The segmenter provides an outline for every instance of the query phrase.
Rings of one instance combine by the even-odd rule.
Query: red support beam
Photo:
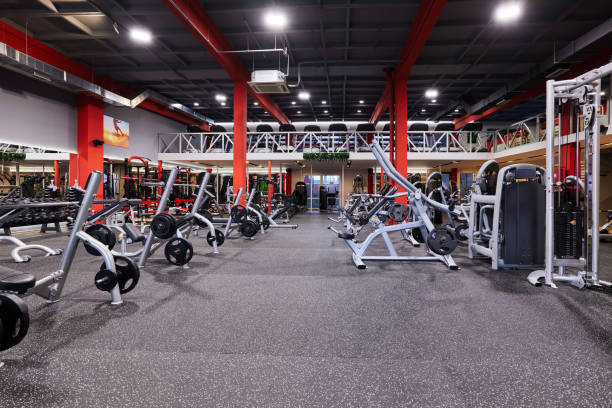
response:
[[[374,192],[374,169],[372,168],[368,168],[367,172],[368,174],[368,179],[367,184],[368,182],[367,189],[367,193],[369,194],[373,194]]]
[[[492,107],[479,114],[466,115],[454,121],[455,129],[458,130],[467,124],[471,122],[480,120],[497,112],[507,109],[534,98],[544,93],[546,89],[546,81],[542,81],[516,96],[506,103]],[[612,47],[607,48],[589,60],[576,64],[569,70],[563,74],[555,78],[555,80],[561,80],[570,79],[607,63],[612,55]]]
[[[115,81],[111,78],[98,75],[89,68],[75,61],[63,54],[15,28],[5,23],[0,22],[0,41],[23,53],[53,66],[85,80],[91,82],[120,95],[129,98],[134,97],[137,93],[122,83]],[[152,101],[145,100],[138,107],[145,109],[180,122],[190,125],[196,125],[201,126],[206,124],[189,116],[167,108]]]
[[[246,168],[247,138],[247,85],[241,81],[234,81],[234,96],[233,100],[234,118],[234,138],[233,161],[233,192],[236,194],[240,188],[244,189],[242,204],[246,203],[245,196],[247,192]]]
[[[94,141],[99,140],[103,140],[103,123],[104,105],[102,101],[94,97],[83,95],[79,95],[78,100],[77,129],[78,182],[81,187],[85,187],[86,181],[90,173],[97,170],[103,172],[104,168],[104,144],[95,145]],[[103,186],[101,183],[97,192],[97,197],[101,199],[103,196]]]
[[[407,80],[394,80],[394,88],[396,108],[396,136],[395,147],[396,151],[395,158],[395,168],[403,177],[407,177],[407,153],[408,149],[407,132],[407,124],[408,120],[407,115]],[[405,196],[396,200],[401,203],[407,204],[407,197]],[[404,192],[406,191],[399,186],[398,192]]]
[[[394,79],[406,80],[410,75],[411,70],[436,23],[443,9],[446,4],[447,0],[429,0],[421,2],[410,31],[402,49],[399,60],[394,67]],[[370,123],[376,123],[389,106],[389,95],[390,87],[386,86],[380,98],[370,119]]]
[[[59,188],[60,184],[60,177],[59,162],[58,160],[54,160],[54,185]]]
[[[292,191],[292,173],[290,168],[286,169],[285,178],[285,195],[291,195]]]
[[[396,132],[395,119],[395,105],[396,107],[395,98],[395,90],[393,84],[393,80],[391,71],[387,70],[387,85],[390,89],[389,108],[389,152],[390,160],[393,165],[395,164],[395,136]]]
[[[217,51],[231,51],[232,47],[225,37],[205,10],[198,0],[164,0],[165,4],[227,72],[231,79],[235,82],[241,82],[245,83],[250,80],[250,75],[247,68],[237,54],[222,54]],[[255,93],[249,87],[249,94],[272,116],[281,123],[290,123],[289,119],[268,95]]]
[[[69,163],[69,167],[68,180],[67,186],[70,187],[74,185],[75,181],[78,181],[78,155],[75,153],[70,153]]]

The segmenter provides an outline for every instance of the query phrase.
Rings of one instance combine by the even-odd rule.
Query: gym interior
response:
[[[0,2],[0,407],[243,407],[610,407],[612,403],[612,131],[610,120],[612,84],[612,10],[609,0],[478,0],[6,0]]]

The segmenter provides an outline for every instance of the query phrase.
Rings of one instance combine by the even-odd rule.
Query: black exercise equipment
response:
[[[182,266],[187,264],[191,260],[193,256],[193,248],[192,244],[188,241],[182,238],[173,238],[167,242],[164,249],[164,253],[167,260],[171,263],[178,266]]]
[[[221,246],[224,242],[225,238],[225,236],[223,232],[217,229],[215,229],[215,236],[213,237],[210,231],[208,232],[207,237],[207,242],[211,247],[215,241],[216,239],[216,242],[217,246]]]
[[[240,233],[244,236],[248,238],[250,238],[256,235],[259,230],[259,226],[258,223],[252,220],[246,219],[248,220],[243,221],[239,228]]]
[[[167,239],[171,237],[175,234],[177,226],[176,221],[174,217],[166,213],[160,213],[154,217],[151,223],[150,227],[152,232],[154,236],[160,239]]]
[[[116,243],[116,239],[114,234],[107,225],[99,224],[95,224],[86,228],[85,231],[88,234],[93,238],[99,241],[103,244],[108,247],[109,251],[113,249]],[[101,255],[98,250],[93,247],[86,241],[84,241],[84,246],[87,252],[92,255],[97,256]]]
[[[0,351],[6,350],[20,343],[27,333],[29,328],[29,313],[28,308],[25,302],[17,296],[12,294],[2,293],[0,296]]]
[[[455,234],[452,229],[445,227],[437,227],[430,231],[427,237],[427,245],[430,250],[439,255],[447,255],[453,252],[456,247],[458,242]]]

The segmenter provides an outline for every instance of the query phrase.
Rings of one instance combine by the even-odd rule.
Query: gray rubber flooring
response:
[[[79,250],[61,302],[49,306],[36,297],[27,298],[32,320],[29,335],[19,346],[0,354],[0,407],[124,407],[178,406],[201,407],[308,407],[364,406],[387,407],[611,407],[612,401],[612,295],[565,286],[555,289],[530,286],[525,279],[528,271],[491,271],[488,263],[469,261],[463,249],[457,249],[455,258],[462,270],[449,272],[441,263],[369,263],[368,270],[356,270],[345,243],[325,228],[328,222],[323,215],[300,215],[293,219],[300,224],[299,230],[272,230],[254,240],[230,239],[215,256],[202,238],[197,239],[191,269],[183,270],[168,265],[159,255],[142,270],[141,282],[119,308],[108,305],[109,295],[93,288],[93,277],[102,260]],[[59,259],[36,256],[30,263],[15,267],[41,276],[59,266]],[[612,244],[602,244],[602,260],[608,280],[612,275]],[[44,239],[30,238],[26,240],[63,248],[67,237],[53,234]],[[8,245],[0,246],[2,265],[10,265]],[[411,249],[400,243],[405,253],[422,254],[422,249]]]

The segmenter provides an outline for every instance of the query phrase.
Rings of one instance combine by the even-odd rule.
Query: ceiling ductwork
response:
[[[106,103],[113,105],[134,108],[147,99],[156,101],[170,110],[179,111],[200,121],[214,123],[213,120],[152,90],[145,90],[132,99],[121,96],[89,81],[83,79],[23,53],[0,41],[0,65],[6,68],[76,93],[87,93],[99,97]]]

